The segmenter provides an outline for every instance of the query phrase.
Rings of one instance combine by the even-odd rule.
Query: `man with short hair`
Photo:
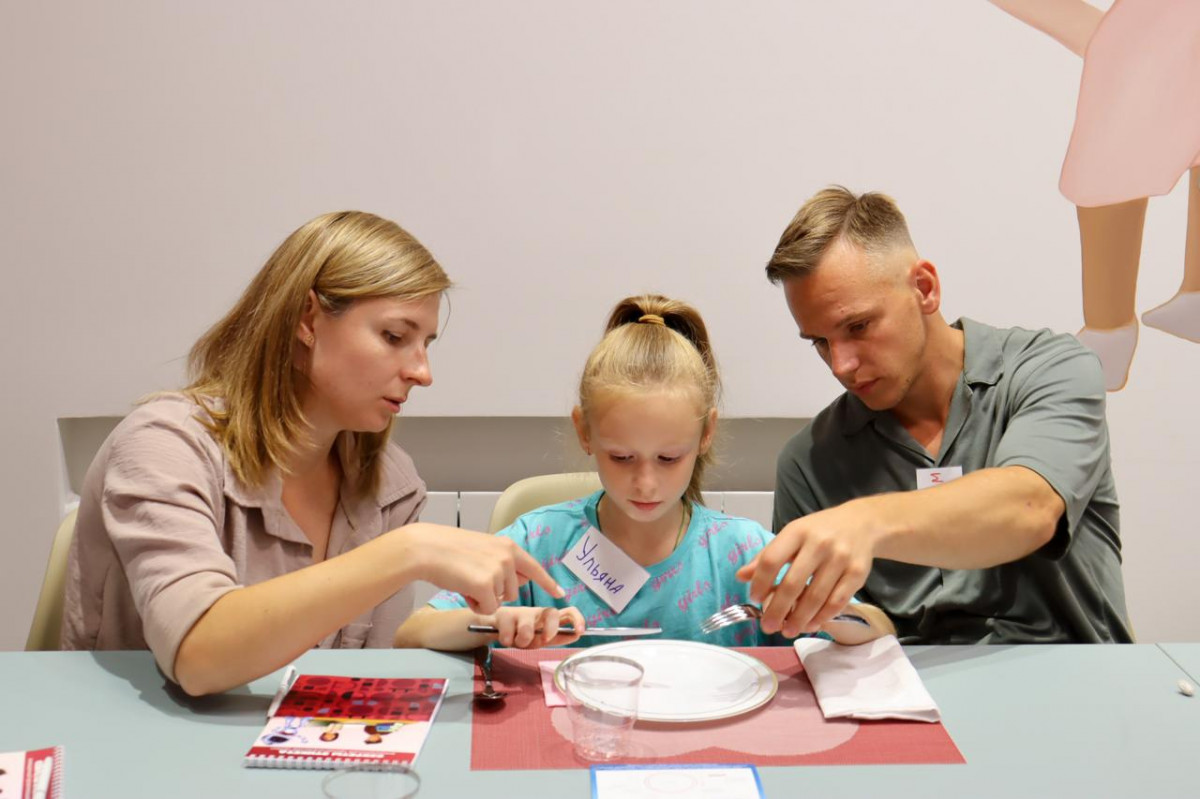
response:
[[[806,201],[784,233],[767,267],[768,279],[782,287],[802,339],[809,340],[846,391],[783,448],[778,463],[774,522],[778,537],[738,574],[751,582],[751,596],[764,603],[763,630],[791,635],[814,630],[840,611],[855,593],[889,613],[904,643],[1131,642],[1124,600],[1117,500],[1111,469],[1103,377],[1097,357],[1071,337],[1044,330],[998,329],[965,318],[949,325],[941,315],[939,273],[914,248],[903,214],[888,196],[830,187]],[[791,565],[776,587],[778,572]]]

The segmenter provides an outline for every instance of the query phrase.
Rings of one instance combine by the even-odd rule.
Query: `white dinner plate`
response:
[[[671,640],[631,640],[590,647],[579,651],[562,662],[555,673],[555,682],[560,691],[565,691],[562,675],[562,666],[573,659],[593,655],[615,655],[638,662],[645,669],[638,707],[638,720],[658,722],[692,722],[722,719],[739,715],[764,705],[777,691],[777,677],[773,670],[757,659],[731,649],[698,642]],[[588,703],[587,694],[580,697]]]

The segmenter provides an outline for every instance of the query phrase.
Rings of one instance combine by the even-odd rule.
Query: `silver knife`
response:
[[[585,627],[583,635],[591,636],[618,637],[655,635],[662,633],[662,629],[658,627],[649,628],[635,627]],[[495,626],[470,624],[467,628],[468,632],[497,634],[499,631]],[[559,628],[560,632],[571,634],[575,632],[571,625],[565,625]]]

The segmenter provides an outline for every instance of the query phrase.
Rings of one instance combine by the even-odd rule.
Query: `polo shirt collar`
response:
[[[964,331],[964,363],[963,378],[968,385],[995,385],[1003,375],[1004,369],[1001,343],[996,329],[963,316],[951,326]]]
[[[843,396],[844,406],[842,425],[843,434],[847,436],[857,434],[869,423],[873,421],[879,413],[869,408],[859,399],[847,391]]]

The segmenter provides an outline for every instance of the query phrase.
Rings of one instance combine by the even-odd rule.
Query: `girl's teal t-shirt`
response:
[[[776,636],[766,636],[755,622],[746,622],[706,635],[699,629],[703,619],[732,604],[749,602],[749,584],[738,581],[733,575],[771,540],[772,534],[752,520],[727,515],[693,503],[690,524],[674,553],[662,561],[645,568],[651,576],[618,614],[561,562],[587,532],[599,529],[596,508],[603,490],[588,497],[546,507],[525,514],[496,535],[507,536],[537,559],[566,591],[565,598],[555,598],[533,583],[522,585],[518,600],[506,604],[513,606],[579,608],[589,626],[662,627],[661,638],[698,641],[725,646],[759,646],[786,642]],[[462,595],[444,590],[428,603],[438,610],[467,607]],[[584,636],[572,646],[587,646],[609,642],[615,639]]]

